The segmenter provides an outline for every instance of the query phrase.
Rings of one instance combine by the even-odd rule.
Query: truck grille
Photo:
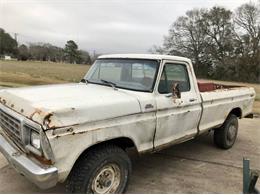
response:
[[[0,108],[0,125],[3,130],[13,139],[20,144],[22,144],[21,137],[21,121],[20,121],[12,116],[8,114],[2,110]]]

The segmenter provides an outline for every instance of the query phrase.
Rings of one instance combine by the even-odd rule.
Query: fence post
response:
[[[245,158],[243,158],[243,193],[245,194],[249,193],[249,189],[250,177],[250,163],[249,159]]]

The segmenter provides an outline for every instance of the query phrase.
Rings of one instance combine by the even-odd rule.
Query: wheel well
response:
[[[232,109],[230,113],[229,114],[229,115],[232,114],[236,115],[239,119],[240,118],[242,117],[242,110],[238,107],[233,109]]]
[[[103,143],[108,144],[112,144],[116,145],[121,148],[125,150],[126,148],[130,148],[132,147],[136,148],[135,144],[134,143],[130,138],[122,137],[121,138],[117,138],[106,141],[101,143],[101,144]]]
[[[115,145],[123,149],[124,150],[126,150],[128,148],[134,148],[135,151],[137,151],[136,145],[135,144],[132,139],[125,137],[119,137],[121,138],[117,138],[100,142],[89,147],[84,151],[82,152],[80,156],[84,155],[84,154],[93,149],[102,145],[106,145],[111,144]]]
[[[79,160],[87,153],[91,150],[101,146],[103,145],[107,145],[112,144],[117,146],[125,150],[129,148],[133,148],[134,151],[138,153],[137,147],[136,146],[132,139],[125,137],[121,137],[113,139],[109,140],[106,140],[102,142],[100,142],[89,147],[82,152],[78,157],[74,163],[72,169]]]

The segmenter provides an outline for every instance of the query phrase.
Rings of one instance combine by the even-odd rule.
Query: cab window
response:
[[[186,66],[182,64],[165,63],[164,67],[160,80],[158,89],[159,93],[164,94],[171,93],[171,91],[173,84],[178,83],[180,87],[180,91],[183,92],[189,91],[190,89],[190,85],[188,73]]]

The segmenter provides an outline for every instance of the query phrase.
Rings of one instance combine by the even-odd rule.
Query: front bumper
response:
[[[30,159],[23,153],[18,150],[10,144],[4,136],[0,134],[0,151],[14,168],[20,173],[30,180],[31,182],[35,183],[38,187],[42,189],[46,189],[52,187],[56,185],[58,181],[58,171],[56,167],[53,167],[43,168],[34,162]]]

